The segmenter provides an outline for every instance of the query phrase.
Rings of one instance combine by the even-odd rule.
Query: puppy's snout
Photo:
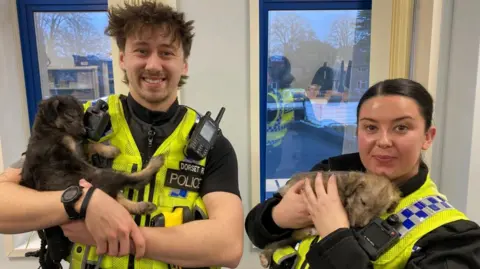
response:
[[[87,131],[85,127],[82,123],[78,123],[78,122],[76,123],[71,126],[75,131],[78,135],[82,135],[82,136],[86,135]]]

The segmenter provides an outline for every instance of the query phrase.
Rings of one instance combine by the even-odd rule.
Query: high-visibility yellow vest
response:
[[[187,207],[193,213],[202,218],[208,218],[205,206],[198,192],[175,189],[165,185],[167,170],[180,170],[180,162],[193,162],[197,165],[205,167],[206,159],[196,162],[186,159],[183,151],[187,142],[188,136],[198,116],[196,112],[187,107],[187,112],[178,126],[160,146],[153,155],[165,154],[165,163],[156,174],[155,181],[145,186],[143,197],[139,197],[139,191],[128,188],[124,189],[125,198],[133,191],[133,201],[149,201],[157,205],[157,210],[150,215],[151,219],[162,213],[172,213],[176,207]],[[112,169],[129,173],[133,170],[140,171],[142,167],[142,159],[124,116],[124,112],[120,99],[120,95],[110,95],[107,100],[111,122],[112,132],[104,137],[99,141],[109,141],[111,145],[118,147],[122,153],[114,159]],[[127,256],[121,257],[112,257],[104,255],[100,267],[104,269],[128,269],[129,262],[134,263],[134,269],[167,269],[180,267],[162,262],[144,258],[139,260]],[[96,248],[74,243],[69,259],[71,269],[80,269],[82,262],[89,264],[96,264],[99,258],[96,254]],[[169,219],[165,219],[165,227],[183,224],[173,222]],[[143,214],[141,217],[140,226],[145,226],[147,217]],[[149,200],[150,190],[153,186],[153,199]],[[85,108],[90,106],[91,102],[85,103]],[[216,269],[221,267],[210,267]]]
[[[449,204],[445,196],[439,192],[434,182],[433,182],[428,174],[425,183],[416,191],[405,197],[401,200],[394,213],[398,216],[402,225],[397,231],[400,233],[400,240],[376,260],[372,262],[374,268],[379,269],[390,269],[404,268],[415,248],[415,243],[426,234],[443,225],[458,220],[469,220],[464,214]],[[319,236],[313,236],[303,240],[298,244],[296,249],[290,246],[282,248],[276,251],[273,256],[273,263],[278,264],[290,257],[296,256],[293,269],[306,269],[311,268],[306,260],[306,256],[312,244],[320,240]],[[384,221],[389,215],[380,216]],[[348,255],[344,258],[348,259]]]
[[[277,112],[275,118],[271,121],[267,123],[267,135],[266,142],[267,146],[271,146],[276,147],[280,145],[288,129],[288,124],[294,120],[294,108],[293,110],[294,100],[293,95],[289,89],[279,89],[277,94],[273,92],[270,92],[267,94],[275,100],[276,108]]]

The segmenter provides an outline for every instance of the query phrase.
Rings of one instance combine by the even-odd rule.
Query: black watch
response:
[[[69,186],[63,193],[61,197],[61,201],[63,204],[70,220],[77,220],[81,219],[81,215],[75,211],[74,206],[75,204],[80,198],[83,194],[83,190],[82,192],[83,187],[79,186]]]

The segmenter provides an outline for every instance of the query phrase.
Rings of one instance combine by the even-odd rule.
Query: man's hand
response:
[[[290,228],[294,229],[303,228],[313,224],[312,220],[308,211],[307,206],[304,200],[303,201],[302,193],[305,181],[301,180],[292,186],[278,204],[273,208],[272,213],[272,217],[274,221],[279,227],[284,228]]]
[[[94,241],[97,248],[97,255],[107,254],[111,256],[123,256],[129,254],[131,249],[130,242],[130,238],[133,240],[136,257],[139,258],[143,257],[145,253],[145,240],[139,228],[134,221],[129,212],[114,199],[98,188],[93,193],[87,209],[85,220],[85,225]],[[92,185],[84,180],[80,180],[80,185],[83,186],[85,191]],[[81,205],[83,198],[76,204]],[[85,237],[80,240],[87,240]],[[75,227],[79,229],[80,227]]]
[[[62,225],[61,226],[65,236],[71,241],[75,243],[78,243],[90,246],[95,246],[95,241],[92,236],[88,230],[84,221],[74,221],[69,223]],[[135,253],[134,244],[130,238],[130,254]],[[118,256],[123,256],[120,252]]]
[[[75,243],[85,244],[86,245],[91,246],[95,246],[95,241],[91,234],[88,230],[84,221],[72,221],[72,222],[62,225],[61,226],[65,236],[71,241]]]

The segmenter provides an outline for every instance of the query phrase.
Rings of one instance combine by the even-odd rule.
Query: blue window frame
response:
[[[260,105],[260,182],[260,200],[263,201],[271,196],[272,192],[267,190],[267,141],[267,128],[268,118],[267,111],[268,96],[267,82],[268,60],[270,56],[269,51],[269,24],[271,21],[270,13],[277,11],[305,11],[346,10],[367,11],[371,10],[372,0],[259,0],[259,7],[260,63],[260,83],[259,87],[260,91],[259,105]],[[368,85],[368,80],[356,81],[357,88],[364,88]],[[290,169],[290,172],[284,174],[279,177],[286,178],[290,176],[295,169]],[[304,167],[298,168],[297,171],[305,171],[306,167],[310,168],[313,166],[308,164]],[[279,181],[275,180],[276,187],[280,187]],[[320,162],[321,158],[315,161]],[[270,152],[270,156],[275,155]],[[368,47],[369,45],[369,36],[368,38]],[[349,85],[348,88],[354,88]],[[368,50],[368,58],[369,56],[369,48]],[[359,66],[358,70],[361,70]]]
[[[108,0],[17,0],[17,5],[20,33],[21,47],[25,77],[25,81],[28,110],[30,126],[32,126],[38,105],[42,98],[40,75],[40,69],[38,61],[38,57],[35,30],[34,12],[67,12],[90,11],[107,11],[108,7]]]

